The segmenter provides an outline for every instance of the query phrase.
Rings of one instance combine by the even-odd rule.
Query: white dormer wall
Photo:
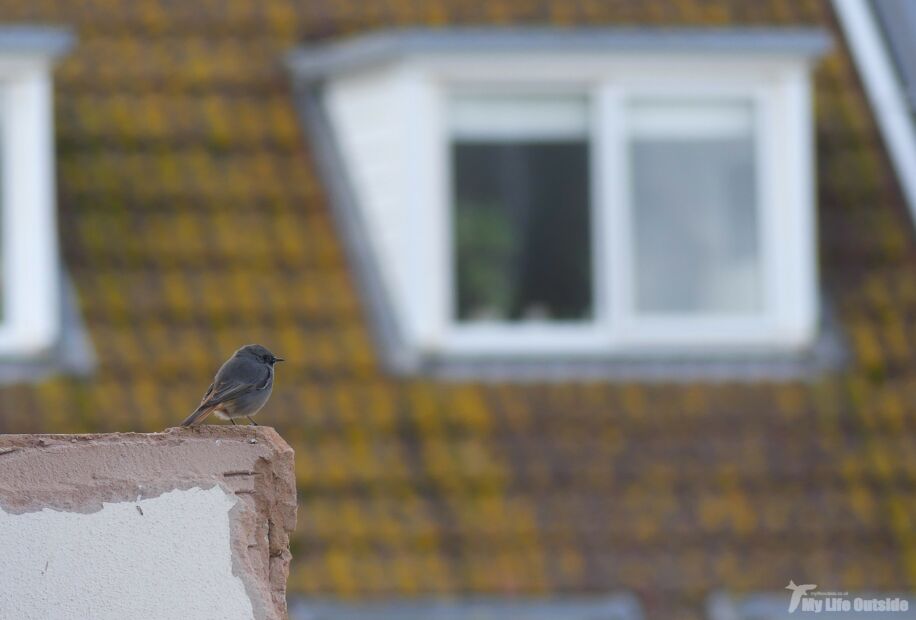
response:
[[[411,123],[409,103],[414,82],[406,72],[396,66],[384,69],[345,76],[330,82],[324,93],[324,102],[342,155],[347,165],[347,172],[369,235],[369,240],[396,315],[401,320],[400,329],[413,340],[417,318],[413,314],[409,301],[411,269],[407,247],[416,240],[410,228],[411,185],[419,181],[417,170],[411,170],[411,137],[416,128]]]

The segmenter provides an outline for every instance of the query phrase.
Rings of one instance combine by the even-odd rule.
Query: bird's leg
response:
[[[249,421],[251,425],[258,426],[250,417],[251,416],[246,416],[246,417]]]
[[[236,424],[232,418],[229,418],[231,423],[233,424],[231,425],[236,425]]]

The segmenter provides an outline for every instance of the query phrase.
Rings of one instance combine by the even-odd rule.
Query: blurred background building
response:
[[[296,450],[300,514],[289,586],[296,618],[390,618],[783,618],[788,614],[790,580],[826,591],[904,595],[916,589],[916,246],[913,235],[916,209],[916,6],[904,0],[447,0],[226,2],[1,0],[0,48],[2,232],[0,236],[0,433],[154,431],[177,424],[195,407],[220,362],[242,343],[259,342],[287,360],[260,423],[274,425]]]

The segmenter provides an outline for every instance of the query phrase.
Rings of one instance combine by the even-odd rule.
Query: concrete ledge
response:
[[[149,434],[49,435],[0,435],[0,598],[0,617],[26,619],[60,617],[125,618],[231,618],[278,619],[286,617],[285,593],[290,557],[288,542],[296,520],[296,492],[292,449],[272,428],[248,426],[204,426]]]

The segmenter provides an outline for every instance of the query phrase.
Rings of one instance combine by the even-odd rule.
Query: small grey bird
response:
[[[251,418],[265,405],[271,394],[274,378],[274,364],[283,360],[261,345],[253,344],[241,347],[220,368],[197,409],[186,419],[182,422],[181,426],[192,426],[202,422],[214,411],[221,418],[228,419],[235,425],[234,418],[246,417],[251,424],[255,424]]]

